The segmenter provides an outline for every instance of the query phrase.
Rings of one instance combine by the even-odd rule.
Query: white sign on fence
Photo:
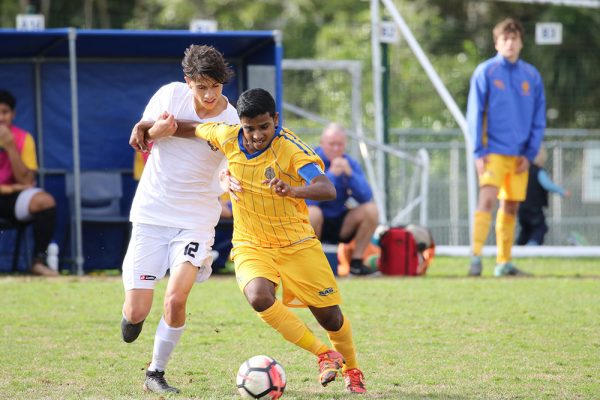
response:
[[[16,18],[16,29],[22,31],[39,31],[45,29],[45,19],[43,14],[18,14]]]
[[[582,197],[582,201],[587,203],[590,202],[600,202],[600,148],[585,148],[583,151]]]
[[[562,43],[562,23],[553,23],[547,22],[541,23],[541,22],[536,24],[536,29],[535,40],[536,44],[545,45],[556,45]]]
[[[395,44],[399,42],[399,36],[398,29],[394,21],[382,21],[380,24],[380,42],[385,43]]]
[[[218,23],[214,20],[198,19],[194,19],[190,21],[189,30],[193,32],[208,33],[216,32],[218,28]]]

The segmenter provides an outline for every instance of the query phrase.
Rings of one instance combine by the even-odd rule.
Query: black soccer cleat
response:
[[[373,274],[377,271],[368,267],[363,264],[362,260],[358,259],[353,259],[350,263],[350,273],[354,275],[369,275]]]
[[[156,393],[180,393],[180,390],[176,388],[169,385],[166,381],[164,377],[165,371],[152,371],[146,370],[146,379],[143,386],[144,390]]]
[[[127,343],[131,343],[137,339],[140,334],[142,330],[143,324],[145,320],[143,320],[139,323],[135,324],[130,323],[127,319],[123,317],[121,323],[121,331],[123,340]]]

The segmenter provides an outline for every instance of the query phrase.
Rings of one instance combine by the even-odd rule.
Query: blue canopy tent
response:
[[[11,91],[17,98],[17,117],[14,123],[32,133],[36,139],[40,169],[40,185],[56,197],[59,208],[58,232],[65,232],[68,228],[69,213],[74,213],[76,222],[76,248],[73,255],[77,274],[83,274],[82,237],[79,183],[81,170],[119,170],[128,175],[132,170],[133,154],[127,143],[132,126],[139,119],[148,100],[159,87],[169,82],[183,80],[180,63],[185,49],[191,44],[211,44],[222,52],[235,71],[235,78],[224,88],[224,93],[234,105],[241,91],[254,87],[263,87],[272,92],[277,101],[278,111],[282,111],[282,47],[278,31],[241,31],[206,33],[179,31],[80,30],[69,28],[29,32],[0,29],[0,87]],[[73,171],[75,187],[75,208],[69,211],[65,209],[64,174]],[[131,179],[126,185],[130,195],[125,201],[127,207],[136,184]]]

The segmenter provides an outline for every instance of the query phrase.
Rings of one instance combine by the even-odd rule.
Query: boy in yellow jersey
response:
[[[262,89],[251,89],[241,94],[236,107],[242,126],[221,123],[203,124],[175,120],[171,114],[156,122],[148,133],[148,138],[153,139],[175,133],[179,136],[196,136],[206,140],[214,151],[220,150],[226,155],[231,174],[241,182],[243,190],[233,204],[234,235],[232,252],[238,285],[260,318],[282,334],[285,339],[317,356],[320,370],[320,383],[325,386],[335,379],[341,368],[347,390],[354,393],[366,393],[364,377],[357,363],[350,322],[342,313],[340,307],[341,297],[333,274],[309,220],[305,199],[332,200],[336,194],[334,186],[323,173],[323,162],[313,150],[288,129],[278,127],[278,115],[272,95]],[[288,307],[308,307],[319,323],[327,332],[333,349],[322,343]],[[283,287],[283,301],[276,299],[276,291],[281,283]]]

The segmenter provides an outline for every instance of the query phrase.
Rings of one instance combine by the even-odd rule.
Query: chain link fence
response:
[[[425,149],[429,156],[429,180],[427,208],[428,224],[437,243],[441,245],[464,246],[469,244],[469,219],[467,203],[467,189],[464,140],[457,129],[409,129],[391,128],[388,143],[415,156],[420,149]],[[546,216],[549,229],[546,238],[546,245],[600,245],[600,202],[584,201],[584,190],[595,190],[589,186],[594,180],[584,178],[590,174],[600,174],[597,170],[585,171],[584,159],[592,156],[591,149],[600,149],[600,132],[587,130],[566,130],[552,129],[547,132],[545,144],[548,152],[548,157],[545,167],[554,182],[572,192],[572,197],[564,199],[557,195],[550,195]],[[284,71],[284,101],[301,108],[315,118],[304,118],[288,111],[285,115],[285,124],[301,136],[309,144],[317,147],[322,129],[326,121],[335,121],[351,129],[350,87],[353,83],[346,71]],[[421,182],[417,179],[419,167],[411,162],[369,147],[369,158],[374,161],[383,158],[385,165],[385,195],[388,212],[386,220],[390,221],[409,205],[419,190]],[[405,223],[419,222],[419,209],[406,212],[400,222]],[[349,152],[356,158],[361,160],[356,140],[350,139]],[[340,92],[331,93],[331,86],[317,83],[323,79],[337,84],[332,87],[340,87]],[[330,96],[331,102],[310,101],[321,96]],[[496,242],[493,228],[486,244],[492,245]],[[364,133],[367,138],[374,138],[372,131],[367,128]],[[307,94],[307,84],[311,93]]]
[[[545,213],[549,230],[546,236],[545,245],[600,245],[600,198],[590,201],[588,193],[600,190],[592,185],[600,180],[600,167],[584,162],[600,153],[600,141],[596,140],[598,133],[590,131],[554,130],[546,136],[545,145],[549,155],[544,167],[554,182],[573,193],[570,198],[563,198],[556,194],[549,194],[549,205]],[[437,243],[456,246],[469,244],[469,218],[467,205],[465,153],[464,142],[458,131],[439,132],[433,135],[437,140],[424,142],[425,130],[395,130],[396,145],[410,152],[424,147],[429,153],[431,164],[430,168],[428,212],[429,218],[429,226]],[[494,245],[496,236],[492,228],[487,244]],[[400,176],[402,171],[392,171]]]

